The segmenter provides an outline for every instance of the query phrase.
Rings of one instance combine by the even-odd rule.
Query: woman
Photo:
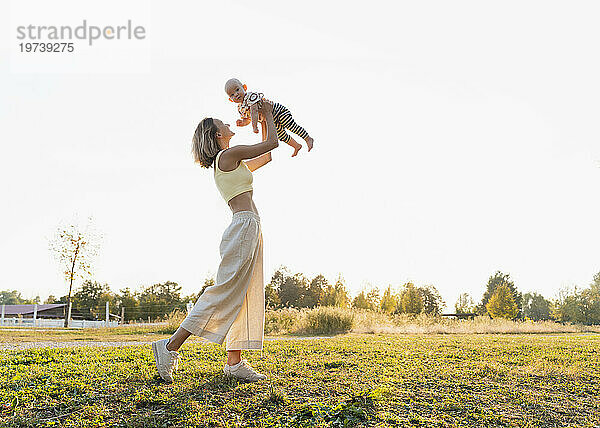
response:
[[[220,246],[221,261],[217,273],[215,284],[206,288],[178,329],[170,338],[153,342],[152,347],[158,371],[163,380],[173,382],[173,371],[177,370],[179,355],[177,351],[188,337],[193,334],[221,345],[226,339],[227,361],[223,368],[225,374],[238,378],[253,381],[265,379],[265,375],[256,372],[241,355],[241,349],[262,349],[263,343],[265,314],[262,245],[262,234],[259,215],[252,198],[252,172],[272,160],[270,151],[279,146],[270,103],[264,102],[259,111],[263,118],[263,142],[253,145],[239,145],[229,148],[229,141],[234,134],[228,125],[217,119],[206,118],[201,121],[194,133],[192,151],[195,161],[207,169],[214,163],[214,176],[217,187],[233,213],[232,221],[223,234]]]

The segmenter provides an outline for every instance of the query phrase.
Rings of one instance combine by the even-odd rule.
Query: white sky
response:
[[[18,289],[26,297],[66,294],[61,270],[48,251],[47,240],[61,221],[92,215],[105,236],[93,279],[108,283],[114,292],[127,286],[133,289],[168,280],[179,282],[185,294],[196,292],[219,265],[219,240],[232,215],[215,187],[212,172],[194,165],[190,153],[191,136],[199,120],[208,115],[228,121],[237,133],[230,144],[251,144],[259,141],[250,128],[235,128],[236,110],[223,91],[224,81],[234,76],[286,106],[315,139],[314,149],[291,159],[292,147],[282,143],[273,153],[273,162],[254,172],[254,198],[263,223],[265,283],[280,264],[310,277],[322,272],[332,283],[340,272],[354,296],[367,281],[381,289],[410,282],[435,285],[451,310],[459,293],[468,292],[479,301],[488,278],[498,269],[511,275],[520,291],[536,291],[553,298],[561,285],[587,286],[600,267],[599,246],[600,118],[599,8],[595,2],[362,2],[251,2],[153,2],[144,10],[127,12],[147,29],[146,48],[150,65],[139,64],[142,71],[118,73],[120,63],[112,61],[112,72],[49,72],[21,73],[9,64],[18,44],[6,4],[0,6],[2,37],[0,64],[0,289]],[[77,2],[69,17],[93,20],[95,11],[87,2]],[[102,2],[104,15],[119,11],[116,2]],[[34,10],[39,1],[18,1]],[[90,55],[108,48],[104,40]]]

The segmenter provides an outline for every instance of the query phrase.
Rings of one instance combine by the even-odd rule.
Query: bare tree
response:
[[[95,229],[92,224],[92,219],[90,216],[86,225],[82,227],[74,221],[66,225],[59,226],[49,244],[50,249],[59,263],[64,269],[65,278],[69,283],[69,289],[67,297],[67,310],[65,314],[64,327],[68,327],[68,323],[71,310],[71,299],[73,283],[75,277],[86,278],[91,274],[91,268],[92,262],[98,252],[101,236]]]
[[[471,313],[475,311],[475,305],[473,300],[471,296],[467,293],[463,293],[459,295],[459,296],[455,304],[455,313],[460,314],[467,313]]]

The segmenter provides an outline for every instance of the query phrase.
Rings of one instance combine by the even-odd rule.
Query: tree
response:
[[[49,304],[66,304],[67,302],[67,296],[56,297],[52,295],[50,295],[45,301],[44,303]]]
[[[392,291],[391,285],[389,285],[384,292],[379,305],[381,310],[387,314],[391,314],[395,312],[399,304],[399,299],[397,295]]]
[[[594,291],[596,291],[600,292],[600,271],[593,276],[593,280],[590,286]]]
[[[72,300],[73,305],[85,313],[89,313],[94,319],[102,318],[104,308],[101,304],[101,299],[104,293],[110,294],[110,290],[108,284],[101,284],[97,282],[89,280],[85,280],[82,284],[80,289],[74,293]],[[104,303],[108,300],[104,299]]]
[[[585,320],[583,309],[582,294],[575,285],[572,291],[568,286],[565,286],[560,288],[557,294],[557,297],[553,303],[552,312],[552,317],[561,322],[583,323]]]
[[[368,285],[368,290],[365,286],[356,297],[352,301],[352,307],[374,311],[379,310],[380,299],[379,292],[379,288]]]
[[[335,306],[345,308],[349,307],[350,299],[347,290],[345,286],[343,277],[340,273],[334,285],[328,284],[323,296],[323,301],[322,299],[321,305],[326,306]]]
[[[307,286],[302,275],[300,274],[296,274],[293,276],[286,276],[280,287],[278,295],[283,306],[288,307],[301,307],[301,303],[305,294]]]
[[[281,307],[281,302],[272,282],[265,285],[265,297],[266,307],[273,309]]]
[[[16,290],[5,290],[0,292],[0,304],[12,305],[21,304],[26,304],[30,302],[26,299],[22,298],[21,293]]]
[[[269,284],[266,285],[265,290],[265,294],[266,304],[268,307],[279,308],[283,306],[281,299],[279,294],[286,277],[289,273],[289,270],[284,266],[280,266],[274,273]]]
[[[410,283],[405,284],[404,289],[400,295],[400,312],[415,315],[421,313],[423,310],[423,302],[421,296],[419,292],[412,282],[408,282]]]
[[[586,324],[600,324],[600,272],[593,276],[593,281],[587,289],[583,290],[582,295],[583,293],[584,308],[583,310]]]
[[[91,280],[86,280],[74,294],[72,298],[73,306],[77,307],[80,311],[94,319],[104,319],[106,303],[108,302],[110,307],[116,310],[118,298],[110,289],[107,283],[102,284]]]
[[[499,285],[503,284],[509,287],[518,310],[518,314],[521,314],[522,294],[518,292],[513,282],[510,278],[509,274],[504,274],[497,270],[489,279],[487,284],[487,288],[483,296],[481,303],[476,307],[476,312],[483,316],[487,311],[486,307],[489,300]]]
[[[267,307],[277,308],[282,307],[314,307],[319,304],[323,294],[323,286],[327,281],[322,275],[318,275],[309,283],[308,279],[301,273],[292,274],[286,267],[282,266],[275,271],[269,284],[265,285],[265,297]]]
[[[552,316],[556,319],[562,322],[579,323],[589,325],[600,324],[600,272],[594,276],[593,281],[587,289],[581,289],[576,286],[572,290],[568,287],[564,287],[559,290],[557,299],[553,303],[552,312]]]
[[[487,311],[491,316],[493,318],[502,317],[500,318],[514,319],[518,314],[518,308],[515,302],[512,291],[506,284],[501,284],[496,289],[494,293],[489,300],[486,306]]]
[[[300,293],[300,296],[296,305],[298,307],[303,308],[314,307],[319,301],[315,301],[315,297],[310,291],[310,287],[309,280],[304,275],[300,273],[296,273],[293,278],[297,282],[297,286]]]
[[[525,293],[523,296],[523,316],[532,320],[546,320],[550,319],[551,306],[551,302],[547,301],[542,295],[535,293]]]
[[[436,288],[432,285],[427,285],[422,287],[418,287],[417,290],[420,294],[423,305],[423,312],[427,314],[434,315],[436,316],[441,314],[442,310],[445,306],[445,302],[442,300],[441,296]]]
[[[354,298],[352,302],[352,306],[353,308],[366,309],[370,309],[366,297],[364,290],[360,290],[362,291]]]
[[[317,274],[311,281],[306,294],[306,307],[314,308],[320,304],[324,294],[326,287],[327,289],[328,282],[326,278],[321,274]]]
[[[347,307],[350,302],[350,298],[343,282],[343,278],[340,276],[334,285],[329,284],[326,278],[321,274],[316,275],[310,282],[303,274],[299,273],[292,275],[289,270],[284,266],[280,266],[274,273],[270,281],[265,287],[265,294],[266,306],[271,308],[290,307],[303,307],[312,308],[320,305],[325,306],[329,305]]]
[[[468,293],[463,293],[459,295],[459,296],[455,305],[455,313],[460,314],[473,313],[475,310],[475,305],[473,300]]]
[[[26,299],[22,297],[20,292],[16,290],[5,290],[0,292],[0,304],[12,305],[19,304],[33,304],[42,302],[39,295],[32,299]]]
[[[600,293],[596,292],[591,288],[583,289],[582,293],[583,311],[584,323],[588,325],[600,324]]]
[[[53,295],[49,295],[47,299],[44,302],[44,304],[51,304],[58,303],[56,297]]]
[[[369,291],[366,296],[367,303],[369,306],[371,310],[376,311],[379,309],[380,301],[380,292],[378,287],[372,287]]]
[[[153,319],[161,318],[170,313],[175,309],[184,309],[185,305],[180,296],[181,286],[174,282],[168,281],[164,283],[154,284],[145,288],[140,292],[138,297],[139,301],[140,312],[142,316],[148,316]]]
[[[117,310],[121,313],[124,307],[124,318],[122,321],[124,322],[128,320],[134,320],[140,317],[139,306],[139,302],[135,293],[132,293],[128,286],[125,288],[120,290],[119,294],[117,296]]]
[[[91,274],[92,260],[97,254],[101,237],[92,226],[92,220],[90,217],[85,228],[75,224],[69,224],[65,226],[60,226],[56,231],[54,236],[49,243],[49,247],[61,265],[64,269],[64,275],[69,284],[69,290],[67,296],[67,301],[68,309],[65,313],[64,327],[68,327],[68,321],[70,313],[73,282],[76,277],[80,277],[84,279]]]

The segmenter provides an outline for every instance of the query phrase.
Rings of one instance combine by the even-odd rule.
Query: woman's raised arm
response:
[[[266,137],[263,142],[252,145],[240,145],[234,146],[227,150],[226,156],[232,161],[235,160],[236,165],[239,160],[252,159],[270,151],[279,146],[276,130],[272,113],[272,103],[263,99],[263,102],[259,112],[263,115],[266,126]]]
[[[271,150],[255,158],[244,161],[249,170],[252,172],[265,165],[272,160]],[[266,140],[267,130],[266,124],[263,119],[262,121],[260,121],[262,136],[263,140]]]

